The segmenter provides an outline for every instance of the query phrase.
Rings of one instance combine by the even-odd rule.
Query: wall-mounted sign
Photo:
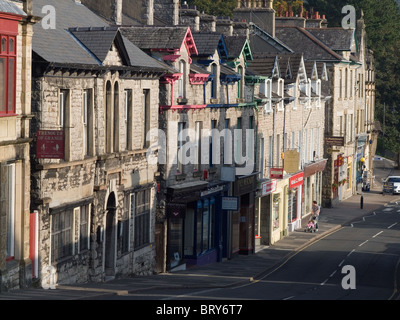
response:
[[[344,146],[344,137],[338,136],[327,136],[329,137],[325,137],[325,145],[330,146]]]
[[[261,185],[261,196],[264,196],[272,193],[276,191],[277,184],[277,180],[273,179],[274,180],[263,182]]]
[[[238,211],[238,197],[222,197],[222,210],[225,210]]]
[[[303,184],[304,178],[304,172],[299,172],[301,173],[298,173],[289,178],[289,189],[292,189],[297,187]]]
[[[60,159],[64,159],[64,130],[37,130],[37,158]]]
[[[273,179],[282,179],[283,177],[283,168],[271,168],[270,171],[270,178]]]

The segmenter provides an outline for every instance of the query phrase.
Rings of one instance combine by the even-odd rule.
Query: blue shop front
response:
[[[186,266],[195,265],[199,266],[222,260],[223,249],[222,238],[223,210],[221,209],[223,196],[228,196],[229,184],[224,182],[216,184],[203,184],[196,187],[188,185],[186,189],[184,185],[169,188],[168,193],[170,196],[167,205],[167,217],[168,221],[167,234],[167,270],[173,270],[179,268],[185,270]]]

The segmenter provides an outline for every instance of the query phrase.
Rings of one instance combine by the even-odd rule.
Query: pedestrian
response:
[[[313,219],[315,216],[315,226],[317,232],[318,230],[318,225],[320,210],[320,206],[316,203],[318,202],[314,200],[312,206],[312,213]]]

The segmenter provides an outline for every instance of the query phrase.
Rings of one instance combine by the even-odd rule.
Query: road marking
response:
[[[345,261],[345,259],[343,259],[338,266],[341,267],[342,265]]]
[[[394,208],[386,208],[382,210],[385,212],[390,212],[394,210]]]
[[[320,284],[322,286],[326,284],[326,283],[329,279],[328,277],[325,281]]]
[[[351,255],[355,250],[354,248],[352,251],[347,254],[347,257]]]
[[[389,229],[398,224],[398,222],[397,222],[393,224],[386,228],[388,228]]]
[[[329,277],[331,277],[338,271],[336,270],[334,271],[333,272]]]
[[[358,246],[360,247],[369,241],[367,240],[365,241]]]
[[[379,234],[383,233],[383,231],[381,231],[379,232],[373,236],[371,237],[373,238],[377,237]]]

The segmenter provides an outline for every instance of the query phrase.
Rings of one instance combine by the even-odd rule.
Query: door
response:
[[[105,242],[105,272],[106,276],[111,276],[115,275],[115,260],[116,242],[115,221],[116,205],[115,196],[112,192],[109,197],[107,202],[106,215]]]

